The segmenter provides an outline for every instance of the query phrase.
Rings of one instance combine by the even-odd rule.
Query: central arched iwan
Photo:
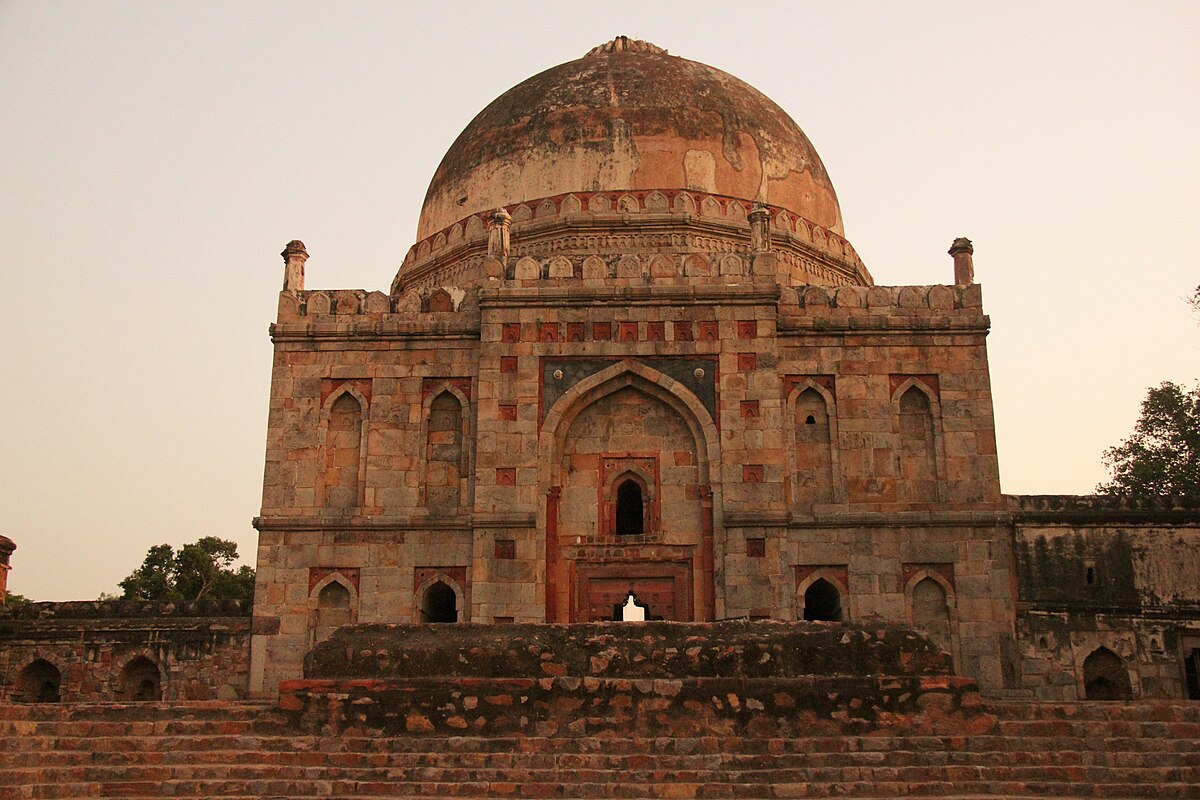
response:
[[[646,605],[649,619],[708,620],[715,618],[713,504],[713,469],[716,452],[716,428],[702,404],[687,388],[638,362],[624,361],[580,382],[559,399],[546,417],[541,436],[542,485],[548,487],[544,516],[546,568],[546,620],[553,622],[579,622],[612,619],[614,605],[624,601],[631,591]],[[622,517],[640,499],[641,524],[632,523]]]

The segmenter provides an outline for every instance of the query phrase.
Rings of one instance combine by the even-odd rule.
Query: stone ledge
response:
[[[1159,523],[1176,525],[1200,522],[1200,505],[1188,505],[1184,499],[1154,496],[1080,495],[1004,495],[1015,522],[1042,522],[1068,524],[1078,522],[1092,523]]]
[[[153,619],[167,624],[167,620],[180,619],[188,620],[228,618],[248,618],[251,614],[252,604],[234,600],[203,600],[185,603],[159,602],[120,599],[116,600],[52,602],[37,602],[4,608],[0,608],[0,620],[78,620]]]

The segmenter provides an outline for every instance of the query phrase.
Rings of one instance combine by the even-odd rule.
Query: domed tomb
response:
[[[620,190],[688,190],[760,202],[785,209],[838,234],[844,236],[838,200],[822,162],[802,130],[780,107],[748,84],[718,69],[671,55],[654,45],[620,36],[576,60],[548,69],[508,90],[479,113],[452,145],[431,179],[418,225],[419,241],[470,215],[521,202],[568,193]]]

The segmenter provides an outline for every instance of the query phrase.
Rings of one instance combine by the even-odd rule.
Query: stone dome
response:
[[[684,189],[757,201],[785,209],[844,236],[837,197],[822,162],[802,130],[780,107],[748,84],[718,69],[671,55],[648,43],[618,37],[576,60],[549,69],[509,89],[478,114],[453,143],[434,174],[423,205],[417,236],[419,241],[470,215],[510,204],[572,192],[616,190]]]

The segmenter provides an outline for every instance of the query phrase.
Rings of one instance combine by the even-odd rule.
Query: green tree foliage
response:
[[[5,591],[5,603],[8,608],[15,608],[27,605],[32,601],[22,595],[15,593]]]
[[[1105,450],[1103,461],[1112,474],[1111,480],[1098,486],[1097,492],[1115,495],[1163,495],[1200,503],[1200,385],[1190,390],[1171,382],[1165,382],[1158,387],[1150,388],[1141,406],[1141,413],[1132,434],[1118,445]]]
[[[231,566],[238,556],[236,543],[215,537],[204,537],[193,543],[184,545],[176,552],[168,543],[150,547],[141,566],[119,583],[125,599],[183,602],[205,599],[250,601],[253,597],[254,581],[254,570],[246,565],[234,570]]]

